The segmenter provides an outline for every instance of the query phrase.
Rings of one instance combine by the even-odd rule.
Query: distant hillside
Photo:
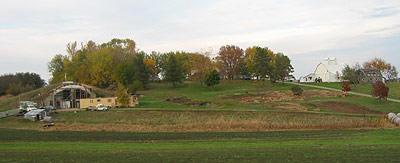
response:
[[[7,97],[0,99],[0,111],[4,111],[17,108],[19,105],[19,101],[33,101],[38,103],[42,101],[49,95],[50,91],[58,86],[58,84],[54,84],[50,85],[37,89],[15,96],[9,97],[7,99]]]
[[[60,85],[58,84],[53,84],[21,94],[17,96],[2,96],[2,98],[0,98],[0,111],[5,111],[17,108],[19,107],[19,101],[33,101],[37,103],[39,103],[45,99],[47,97],[48,97],[51,92],[52,88],[53,89]],[[97,96],[98,97],[112,97],[114,96],[114,92],[115,86],[110,86],[107,88],[103,89],[93,86],[93,91]]]

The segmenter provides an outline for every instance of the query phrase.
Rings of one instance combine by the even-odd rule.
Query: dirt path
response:
[[[290,84],[298,85],[301,86],[310,87],[323,89],[328,90],[339,92],[341,92],[343,91],[338,89],[332,88],[331,88],[320,86],[310,85],[298,83],[291,83],[287,82]],[[349,91],[351,92],[348,92],[348,94],[356,95],[359,96],[368,97],[375,98],[371,95],[361,93],[353,92]],[[386,99],[389,101],[400,103],[400,100],[389,98]]]

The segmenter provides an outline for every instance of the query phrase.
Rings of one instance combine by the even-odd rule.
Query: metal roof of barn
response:
[[[38,109],[34,110],[30,110],[32,111],[26,113],[25,115],[35,115],[39,114],[44,111],[46,110],[44,109]]]

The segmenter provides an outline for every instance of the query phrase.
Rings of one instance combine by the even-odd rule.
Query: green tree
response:
[[[290,73],[294,72],[293,67],[292,67],[290,59],[282,53],[277,53],[275,56],[275,71],[277,78],[279,78],[282,82],[284,85],[285,78],[290,76]]]
[[[265,79],[267,75],[272,73],[274,69],[273,59],[271,55],[271,52],[269,52],[269,49],[265,48],[258,47],[256,48],[257,52],[254,58],[254,66],[256,74],[260,76],[262,78],[264,78],[263,83],[264,86],[265,84]],[[271,79],[271,75],[270,76]],[[272,54],[273,56],[273,53]]]
[[[205,75],[204,83],[208,86],[212,87],[219,84],[220,80],[220,78],[219,73],[215,70],[214,70],[210,72]]]
[[[23,92],[23,88],[24,89],[22,84],[20,83],[16,84],[18,83],[12,83],[7,87],[9,87],[7,91],[8,94],[11,94],[15,96]]]
[[[143,52],[139,52],[141,53],[136,54],[133,60],[133,64],[134,76],[134,80],[138,80],[142,83],[144,88],[148,88],[148,85],[150,77],[152,72],[150,68],[146,66],[145,62],[144,64],[145,56],[146,54]]]
[[[127,92],[128,91],[123,84],[119,83],[118,82],[117,88],[115,92],[115,93],[117,97],[117,101],[123,106],[127,106],[129,103],[129,96]]]
[[[185,77],[185,73],[183,68],[183,64],[178,60],[176,54],[174,53],[169,53],[169,54],[166,67],[165,76],[165,80],[173,83],[173,86],[176,86],[176,83],[181,82],[183,81]]]
[[[350,65],[345,65],[345,66],[342,71],[342,79],[344,80],[348,80],[353,83],[356,84],[357,84],[357,78],[356,71],[358,71],[354,68],[349,66]]]
[[[241,76],[242,77],[247,76],[251,76],[250,73],[250,71],[247,65],[247,62],[241,62],[239,65],[239,72]]]
[[[64,81],[65,72],[64,67],[64,59],[67,57],[60,54],[54,56],[50,62],[48,64],[48,71],[51,73],[52,77],[49,83],[51,84],[55,83],[59,83],[63,81]]]
[[[113,81],[112,77],[113,59],[112,55],[111,50],[110,48],[102,48],[87,57],[90,65],[89,69],[91,69],[89,71],[91,75],[91,84],[104,87],[109,85]]]
[[[125,86],[126,86],[132,83],[134,78],[133,78],[135,73],[133,68],[132,63],[122,62],[124,63],[121,63],[115,68],[114,73],[114,77],[117,82],[123,84]]]
[[[136,92],[144,88],[142,82],[138,81],[140,80],[135,80],[132,84],[130,84],[126,87],[128,88],[128,92],[130,92],[132,94],[136,94]]]

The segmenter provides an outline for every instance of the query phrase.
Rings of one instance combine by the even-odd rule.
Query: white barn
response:
[[[336,58],[326,58],[325,60],[318,64],[314,72],[302,78],[302,82],[315,82],[315,79],[321,79],[323,83],[324,82],[338,82],[342,81],[341,76],[342,69],[346,66],[343,65],[338,63]]]

